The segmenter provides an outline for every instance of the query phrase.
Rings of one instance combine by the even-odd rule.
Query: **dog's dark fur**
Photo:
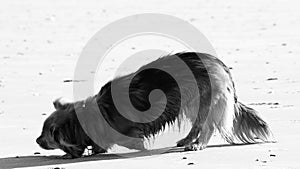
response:
[[[177,120],[181,123],[183,115],[192,121],[192,128],[187,136],[181,140],[177,142],[177,146],[183,146],[188,150],[199,150],[205,148],[212,135],[216,128],[229,143],[234,143],[240,141],[245,143],[256,142],[256,138],[266,141],[270,133],[268,125],[258,116],[256,111],[237,101],[234,85],[229,69],[217,58],[208,54],[188,52],[165,56],[142,67],[138,71],[128,75],[117,78],[109,82],[102,88],[98,94],[83,101],[64,104],[57,100],[53,103],[57,110],[48,117],[44,124],[41,136],[37,139],[37,143],[44,149],[60,149],[64,151],[69,155],[73,157],[80,157],[87,146],[92,146],[93,153],[99,153],[106,152],[112,145],[117,144],[122,145],[129,148],[143,150],[143,139],[147,138],[163,130],[167,124],[172,124]],[[79,122],[77,117],[83,115],[90,118],[93,121],[96,110],[87,108],[92,102],[96,103],[102,115],[96,126],[91,126],[90,122]],[[118,99],[122,101],[126,99],[126,86],[129,86],[129,96],[132,106],[123,105],[117,109],[114,103],[111,91],[112,85],[118,94]],[[165,95],[158,95],[152,100],[151,105],[148,98],[150,92],[155,89],[159,89],[163,91]],[[155,109],[149,114],[139,117],[132,108],[142,111],[149,110],[151,106]],[[142,120],[153,119],[154,115],[159,117],[146,123],[130,121],[123,116],[132,117]],[[122,134],[134,139],[136,141],[120,139],[117,134],[112,134],[111,130],[115,130]],[[99,136],[94,141],[88,136],[91,132],[90,129]],[[187,68],[191,71],[193,78],[189,78],[186,69]],[[171,76],[165,72],[174,72]],[[179,59],[185,64],[178,64]],[[158,114],[162,109],[163,114]],[[82,111],[76,112],[79,108]]]

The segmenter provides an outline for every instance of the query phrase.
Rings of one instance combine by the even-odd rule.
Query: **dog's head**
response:
[[[53,149],[61,149],[64,151],[71,149],[69,148],[76,150],[78,146],[82,146],[82,142],[86,141],[86,136],[82,130],[76,116],[73,104],[71,103],[64,103],[58,99],[53,102],[53,103],[56,110],[46,119],[43,125],[42,132],[40,136],[35,141],[44,149],[50,150]],[[72,153],[71,151],[67,153]]]
[[[64,107],[66,107],[66,104],[64,104],[58,99],[53,102],[53,103],[56,110],[46,119],[43,125],[42,132],[40,136],[36,139],[36,141],[42,148],[47,150],[56,149],[60,148],[61,132],[63,123],[66,123],[67,118],[66,117],[66,113]]]
[[[55,149],[59,148],[57,134],[56,132],[57,128],[56,124],[53,123],[53,122],[55,118],[53,115],[59,113],[55,111],[50,117],[48,117],[44,123],[41,135],[36,139],[36,141],[40,146],[42,148],[48,150]]]

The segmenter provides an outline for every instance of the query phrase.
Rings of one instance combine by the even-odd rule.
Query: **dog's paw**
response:
[[[187,146],[186,146],[184,150],[187,151],[197,151],[205,149],[207,145],[206,144],[198,143],[194,143],[196,142],[192,143]]]
[[[107,150],[100,148],[93,148],[92,151],[91,155],[95,155],[100,154],[107,153]]]

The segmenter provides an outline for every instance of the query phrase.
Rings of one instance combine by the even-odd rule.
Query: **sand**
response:
[[[169,1],[120,1],[112,0],[108,1],[86,0],[69,1],[49,0],[40,1],[28,0],[2,0],[0,7],[0,149],[0,168],[30,167],[39,168],[155,168],[300,168],[300,149],[297,143],[300,138],[300,116],[299,112],[300,80],[299,62],[300,46],[300,20],[299,2],[295,0],[287,1],[280,0],[222,1],[192,0],[184,2],[179,0]],[[72,99],[73,93],[72,82],[63,82],[73,79],[74,69],[82,48],[93,35],[104,26],[122,17],[146,12],[163,13],[178,17],[187,21],[199,29],[209,40],[215,48],[219,58],[231,67],[239,98],[243,102],[258,110],[263,117],[270,125],[277,143],[226,146],[225,142],[219,139],[216,132],[208,148],[198,152],[185,152],[180,149],[173,148],[172,152],[161,154],[154,150],[145,154],[137,154],[137,158],[125,158],[113,154],[120,149],[115,149],[109,154],[70,160],[56,158],[64,153],[59,150],[51,151],[43,150],[35,143],[35,139],[39,136],[44,119],[53,111],[52,100],[62,96]],[[174,146],[175,141],[170,133],[163,134],[161,141],[155,141],[153,148],[159,148]],[[111,77],[110,72],[119,66],[111,63],[98,78],[95,85],[99,88]],[[128,54],[154,44],[150,37],[142,46],[131,42],[128,49],[122,49]],[[166,50],[170,52],[181,52],[181,48],[166,46]],[[157,41],[162,47],[164,43]]]

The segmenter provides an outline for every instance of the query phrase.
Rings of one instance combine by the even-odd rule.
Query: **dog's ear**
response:
[[[63,109],[68,106],[69,103],[68,103],[61,98],[56,99],[54,102],[53,100],[53,104],[56,110],[59,110]]]
[[[53,104],[56,110],[64,108],[63,107],[63,103],[61,102],[61,98],[56,99],[54,102],[53,100]]]

